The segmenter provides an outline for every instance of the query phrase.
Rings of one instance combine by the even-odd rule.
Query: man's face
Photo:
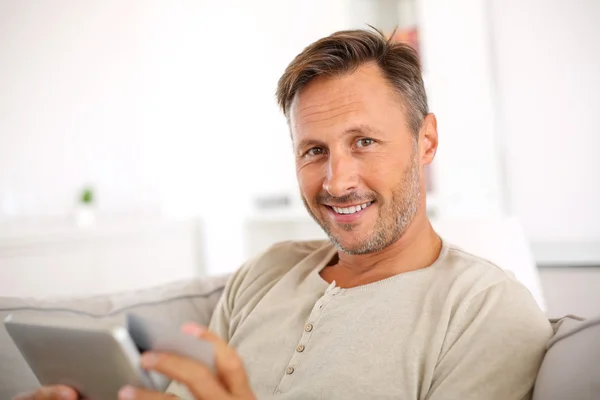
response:
[[[377,66],[369,64],[361,67],[355,72],[337,77],[318,78],[310,82],[295,99],[290,110],[290,123],[296,159],[297,176],[303,201],[308,211],[339,249],[349,254],[366,254],[381,250],[399,239],[416,214],[420,201],[422,172],[417,141],[408,126],[405,111],[399,96],[384,78]]]

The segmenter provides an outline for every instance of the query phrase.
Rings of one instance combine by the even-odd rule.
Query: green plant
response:
[[[80,197],[80,202],[83,204],[87,205],[91,205],[94,201],[94,193],[92,188],[88,187],[82,190]]]

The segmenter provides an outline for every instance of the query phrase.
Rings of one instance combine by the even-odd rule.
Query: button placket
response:
[[[311,335],[314,333],[319,319],[322,314],[325,307],[329,302],[333,301],[335,296],[341,292],[341,288],[335,286],[335,281],[328,288],[323,295],[315,304],[304,326],[302,334],[293,354],[289,361],[284,374],[278,386],[278,390],[287,390],[292,381],[291,380],[298,366],[300,359],[308,348]]]
[[[314,312],[321,312],[325,306],[331,302],[335,296],[341,292],[341,288],[334,286],[334,281],[327,289],[323,295],[316,303],[313,309],[313,313],[311,313],[311,317]]]

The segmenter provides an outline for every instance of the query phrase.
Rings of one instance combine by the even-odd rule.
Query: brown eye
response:
[[[324,152],[323,148],[319,147],[314,147],[310,149],[309,149],[306,154],[310,156],[315,156],[322,155]]]
[[[357,141],[357,147],[367,147],[373,144],[374,142],[374,140],[369,138],[362,138]]]

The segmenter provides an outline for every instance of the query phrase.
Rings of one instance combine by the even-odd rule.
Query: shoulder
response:
[[[489,261],[451,245],[446,245],[446,251],[434,273],[434,286],[445,291],[441,298],[443,337],[439,350],[434,379],[430,392],[432,398],[444,398],[449,393],[454,393],[456,398],[529,398],[525,394],[530,392],[552,331],[551,324],[526,287],[515,278],[512,273]],[[496,379],[499,373],[503,376],[501,380]],[[490,361],[481,363],[483,359]]]
[[[490,261],[472,254],[452,245],[448,245],[442,274],[452,274],[448,295],[454,304],[456,313],[452,323],[462,331],[474,321],[483,318],[492,318],[510,325],[520,324],[531,329],[544,336],[549,332],[550,325],[548,320],[528,289],[510,272]]]
[[[257,261],[264,261],[283,256],[293,262],[298,262],[306,257],[323,248],[324,247],[331,247],[331,242],[328,240],[309,240],[305,241],[284,241],[274,244],[254,258]]]
[[[277,243],[249,260],[238,269],[229,280],[227,290],[231,299],[236,299],[238,303],[243,304],[251,298],[260,297],[297,265],[310,257],[315,257],[314,266],[328,253],[333,246],[329,240],[315,240],[311,241],[286,241]]]
[[[451,289],[462,292],[460,297],[466,300],[479,294],[490,290],[496,287],[502,287],[531,296],[526,287],[516,278],[512,272],[486,259],[473,254],[460,248],[452,244],[444,243],[444,252],[440,257],[440,268],[435,272],[445,276],[446,280],[451,281]]]
[[[273,276],[280,276],[288,272],[295,266],[302,261],[311,256],[318,256],[324,250],[330,249],[333,245],[327,240],[314,240],[310,241],[287,241],[276,243],[244,264],[242,268],[246,270],[246,275],[256,277],[266,274]]]

